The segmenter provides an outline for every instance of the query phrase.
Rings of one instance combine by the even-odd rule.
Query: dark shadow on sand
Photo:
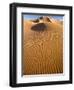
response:
[[[31,30],[38,31],[43,31],[47,29],[46,25],[43,23],[39,23],[31,27]]]

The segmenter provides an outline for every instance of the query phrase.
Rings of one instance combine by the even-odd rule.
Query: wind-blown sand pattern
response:
[[[22,51],[23,55],[23,61],[22,65],[23,63],[22,71],[23,75],[29,75],[44,74],[54,74],[63,73],[63,23],[60,22],[60,21],[52,19],[52,18],[44,16],[45,17],[40,17],[39,19],[35,20],[23,20],[23,53]]]

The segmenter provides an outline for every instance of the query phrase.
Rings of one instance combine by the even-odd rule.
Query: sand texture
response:
[[[23,55],[22,54],[23,59],[23,63],[21,64],[23,64],[22,71],[23,75],[29,75],[44,74],[54,74],[63,73],[63,23],[62,23],[59,21],[52,19],[51,19],[47,17],[43,17],[37,20],[23,20],[23,41],[22,45],[23,45],[22,51]]]

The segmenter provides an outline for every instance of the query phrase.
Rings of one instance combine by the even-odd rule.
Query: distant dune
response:
[[[44,74],[54,74],[63,73],[63,24],[62,20],[61,22],[49,17],[44,16],[37,19],[33,20],[23,20],[23,50],[22,48],[23,52],[23,75],[29,75]]]

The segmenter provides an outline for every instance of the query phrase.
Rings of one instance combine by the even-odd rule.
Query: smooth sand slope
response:
[[[23,52],[23,65],[22,72],[23,70],[23,75],[29,75],[44,74],[54,74],[63,73],[63,23],[60,23],[60,21],[55,20],[49,17],[40,17],[39,19],[33,20],[26,20],[28,21],[23,20],[23,50],[22,48]]]

